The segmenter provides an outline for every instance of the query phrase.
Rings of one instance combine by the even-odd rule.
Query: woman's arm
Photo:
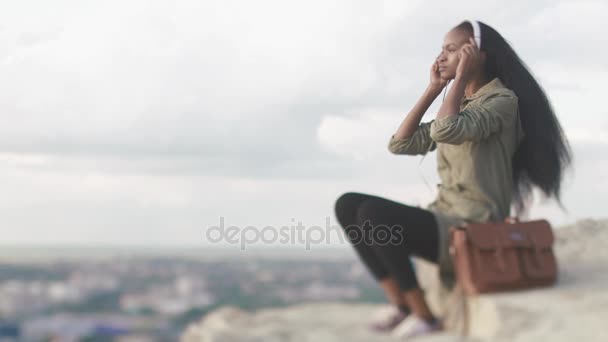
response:
[[[436,85],[429,84],[421,97],[405,118],[394,135],[393,134],[394,139],[400,140],[408,138],[416,131],[422,118],[432,103],[441,92],[442,88]]]
[[[499,131],[516,123],[518,108],[518,98],[510,89],[504,89],[485,96],[480,101],[478,104],[472,104],[462,111],[453,115],[448,115],[443,118],[433,120],[429,130],[430,137],[436,142],[440,143],[455,144],[461,144],[466,141],[472,141],[477,142],[488,138]]]
[[[388,148],[391,153],[413,155],[424,154],[435,149],[436,145],[430,136],[430,123],[424,123],[420,124],[421,119],[441,91],[446,85],[447,81],[442,79],[438,71],[438,64],[436,60],[430,68],[430,82],[423,94],[400,125],[396,133],[392,135],[389,141]]]
[[[466,81],[463,77],[457,76],[454,81],[448,92],[445,99],[441,105],[438,112],[435,120],[440,120],[448,117],[452,115],[457,115],[460,111],[460,105],[465,93]]]
[[[391,153],[396,154],[414,155],[425,154],[430,151],[432,151],[436,148],[436,144],[431,138],[430,133],[430,129],[432,122],[428,122],[420,123],[422,117],[430,105],[441,91],[442,88],[429,85],[422,96],[400,125],[396,133],[392,135],[389,141],[388,148]]]

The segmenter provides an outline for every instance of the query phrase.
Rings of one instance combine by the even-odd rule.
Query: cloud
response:
[[[602,176],[608,124],[601,100],[607,50],[597,42],[604,23],[599,17],[606,5],[602,2],[529,2],[477,1],[430,3],[418,1],[351,2],[347,1],[287,3],[279,1],[80,1],[60,0],[52,2],[24,1],[0,7],[0,128],[0,184],[5,194],[0,210],[6,222],[2,231],[7,241],[45,242],[185,243],[196,240],[202,226],[225,214],[238,223],[286,222],[291,214],[311,223],[331,214],[333,200],[346,191],[367,192],[419,205],[432,200],[438,179],[434,153],[422,158],[391,155],[387,150],[388,140],[427,85],[429,67],[446,32],[465,18],[481,19],[501,32],[532,69],[550,97],[576,152],[576,174],[565,193],[574,216],[601,214],[600,201],[588,202],[590,192],[600,197],[608,190]],[[432,120],[441,100],[434,102],[423,121]],[[557,220],[571,220],[547,206]]]

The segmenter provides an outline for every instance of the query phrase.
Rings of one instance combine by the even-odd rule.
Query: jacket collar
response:
[[[500,88],[504,88],[505,86],[504,85],[498,77],[495,77],[494,79],[484,85],[479,89],[472,95],[470,97],[466,97],[466,94],[463,98],[463,102],[465,101],[469,101],[480,97],[484,95],[492,92]]]

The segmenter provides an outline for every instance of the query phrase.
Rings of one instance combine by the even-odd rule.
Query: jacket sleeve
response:
[[[397,139],[392,135],[389,141],[388,148],[391,153],[396,154],[416,155],[421,154],[425,154],[436,149],[436,143],[431,138],[429,132],[432,121],[430,122],[425,122],[421,123],[410,137],[403,139]]]
[[[477,105],[472,105],[462,111],[456,115],[451,115],[438,120],[434,120],[430,128],[430,136],[435,142],[459,145],[466,141],[478,141],[483,140],[505,127],[509,126],[514,119],[517,112],[518,102],[518,98],[513,94],[498,93],[490,96]]]

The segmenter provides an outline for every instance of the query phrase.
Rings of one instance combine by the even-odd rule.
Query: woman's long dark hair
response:
[[[535,185],[548,197],[554,197],[562,210],[565,210],[560,197],[560,187],[564,170],[572,163],[572,154],[570,146],[548,98],[525,64],[518,56],[507,41],[495,30],[480,21],[481,43],[480,50],[486,52],[485,73],[490,80],[497,77],[501,80],[506,87],[514,91],[518,97],[520,117],[525,135],[523,140],[517,149],[513,157],[513,198],[517,215],[526,209],[526,203],[532,196],[532,190]],[[467,20],[454,28],[467,30],[473,36],[473,27]]]

